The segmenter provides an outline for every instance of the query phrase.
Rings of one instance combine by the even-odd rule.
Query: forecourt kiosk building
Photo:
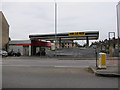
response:
[[[75,47],[75,43],[72,41],[77,40],[86,40],[86,46],[89,46],[89,40],[97,40],[99,37],[99,31],[88,31],[86,32],[73,32],[65,33],[49,34],[43,34],[29,35],[29,37],[32,43],[31,46],[31,55],[35,55],[36,53],[37,52],[42,51],[40,50],[45,49],[46,45],[43,46],[45,47],[40,47],[44,45],[39,45],[42,44],[38,42],[42,41],[49,42],[49,46],[50,46],[52,47],[48,49],[54,50],[56,48],[73,48]]]

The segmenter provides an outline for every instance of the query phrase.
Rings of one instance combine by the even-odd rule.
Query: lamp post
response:
[[[54,30],[55,28],[55,57],[56,55],[57,42],[57,4],[55,0],[54,0],[55,4],[55,22],[54,20],[55,25]]]

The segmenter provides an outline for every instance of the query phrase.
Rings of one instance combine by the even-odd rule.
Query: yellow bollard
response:
[[[99,53],[99,63],[98,68],[105,68],[106,70],[106,54],[104,53]]]

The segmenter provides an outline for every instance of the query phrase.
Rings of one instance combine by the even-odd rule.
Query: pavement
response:
[[[107,61],[105,62],[110,63],[111,63],[111,65],[109,64],[106,65],[106,69],[100,69],[94,66],[93,66],[88,67],[92,69],[91,70],[95,73],[95,75],[105,76],[110,77],[120,77],[120,70],[119,72],[120,68],[120,57],[107,57]]]
[[[120,77],[120,71],[119,73],[118,69],[119,71],[118,66],[107,66],[106,69],[101,69],[94,66],[90,66],[90,67],[95,74],[96,75],[110,77]]]

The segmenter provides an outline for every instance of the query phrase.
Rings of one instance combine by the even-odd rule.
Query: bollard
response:
[[[99,53],[99,64],[98,68],[102,69],[106,69],[106,53]]]

